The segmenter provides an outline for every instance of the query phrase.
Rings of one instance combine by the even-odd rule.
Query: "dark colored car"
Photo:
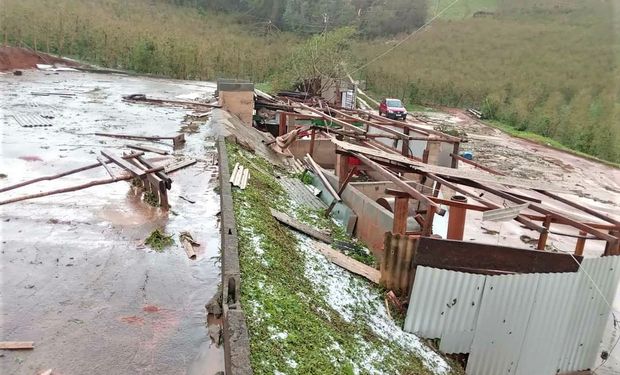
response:
[[[407,110],[399,99],[386,98],[382,100],[380,104],[379,111],[380,116],[385,116],[392,119],[400,119],[405,120],[407,115]]]

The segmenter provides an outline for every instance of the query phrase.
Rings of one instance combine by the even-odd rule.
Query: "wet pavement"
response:
[[[37,374],[52,368],[54,374],[214,374],[223,369],[223,351],[209,337],[205,305],[216,293],[220,279],[217,176],[215,145],[208,122],[183,127],[194,132],[185,134],[186,144],[169,156],[147,154],[148,159],[159,166],[187,157],[199,159],[197,164],[171,174],[173,182],[169,195],[171,210],[166,212],[146,204],[128,182],[119,182],[78,191],[0,206],[1,251],[0,256],[0,341],[35,341],[34,351],[0,351],[0,374]],[[173,151],[171,142],[153,143],[98,137],[93,132],[170,136],[177,135],[185,116],[192,110],[122,102],[122,95],[140,93],[155,97],[184,99],[211,96],[216,86],[207,83],[68,72],[25,71],[23,76],[0,75],[0,175],[0,187],[36,177],[53,174],[95,162],[103,148],[121,155],[127,144],[141,144]],[[109,177],[102,167],[44,182],[0,194],[0,200],[22,195],[80,184]],[[157,227],[174,236],[175,244],[160,253],[143,245],[144,239]],[[51,127],[21,127],[11,115],[27,113],[53,116]],[[189,260],[178,239],[180,231],[189,231],[199,244],[196,260]],[[121,175],[121,170],[113,165],[112,172]],[[33,92],[54,94],[36,96]]]

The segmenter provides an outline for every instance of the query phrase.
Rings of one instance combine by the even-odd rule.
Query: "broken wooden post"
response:
[[[310,144],[309,154],[312,156],[314,155],[315,141],[316,133],[316,129],[314,126],[311,131],[311,135]]]
[[[346,154],[337,153],[336,158],[336,165],[335,172],[336,174],[339,178],[339,184],[342,184],[348,173],[350,168],[349,167],[349,156]]]
[[[409,194],[403,194],[405,195],[395,197],[393,227],[392,232],[396,234],[405,234],[407,227],[408,212],[409,200]]]
[[[552,216],[550,215],[546,215],[543,223],[543,227],[546,229],[545,231],[540,233],[537,245],[537,250],[545,250],[546,244],[548,237],[550,227],[552,220]]]
[[[431,236],[432,234],[432,228],[435,212],[435,207],[431,205],[427,205],[427,211],[426,216],[424,222],[424,226],[422,229],[422,236],[427,237]]]
[[[196,258],[196,254],[194,250],[194,245],[198,245],[193,239],[190,233],[188,232],[181,232],[179,236],[184,248],[187,255],[189,259],[195,260]]]
[[[287,127],[288,117],[287,115],[281,112],[279,114],[279,121],[278,136],[282,136],[285,134],[286,134]]]
[[[172,138],[173,142],[173,148],[177,148],[182,146],[185,142],[185,138],[183,133],[180,134]]]
[[[447,234],[447,239],[457,240],[462,241],[464,234],[464,230],[466,219],[467,209],[460,205],[456,205],[449,208],[449,212]],[[467,197],[459,195],[454,195],[451,200],[461,203],[467,203]]]
[[[575,248],[574,255],[578,255],[579,256],[583,255],[583,252],[585,247],[586,237],[587,233],[584,231],[579,231],[579,233],[580,237],[578,237]]]
[[[401,151],[402,155],[408,157],[410,153],[409,146],[409,140],[407,137],[406,139],[402,139],[402,149]],[[404,128],[403,131],[403,133],[407,136],[409,136],[409,128]]]

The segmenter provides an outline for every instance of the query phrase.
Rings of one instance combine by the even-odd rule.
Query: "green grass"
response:
[[[233,144],[227,144],[230,168],[237,162],[244,163],[244,158],[250,158],[255,165],[271,174],[253,173],[246,190],[233,189],[233,200],[239,238],[239,253],[242,278],[241,289],[241,303],[245,312],[250,336],[251,364],[255,374],[272,374],[277,371],[289,374],[353,374],[355,368],[366,360],[369,349],[383,354],[378,362],[374,366],[384,373],[425,375],[431,373],[422,363],[421,359],[392,342],[376,335],[363,323],[365,315],[372,306],[359,306],[358,317],[349,323],[325,301],[324,295],[327,291],[312,284],[306,276],[307,259],[292,231],[279,224],[270,214],[271,207],[295,216],[295,210],[274,176],[276,172],[283,174],[263,159],[251,155]],[[320,220],[313,212],[301,210],[299,220]],[[365,280],[355,277],[351,284],[360,287],[368,287]]]

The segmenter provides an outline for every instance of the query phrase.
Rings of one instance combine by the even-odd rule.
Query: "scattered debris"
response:
[[[286,214],[275,210],[274,209],[270,209],[272,215],[276,220],[301,232],[306,234],[311,237],[317,239],[326,243],[331,243],[332,240],[329,234],[318,230],[306,224],[300,222],[292,218]]]
[[[144,242],[144,244],[149,246],[158,252],[162,252],[164,248],[168,247],[174,244],[173,235],[167,236],[163,231],[159,229],[155,229],[147,238]]]
[[[149,98],[143,94],[132,94],[123,97],[124,100],[130,102],[145,102],[155,104],[169,104],[196,107],[220,108],[222,107],[218,104],[207,103],[190,101],[185,101],[170,99],[163,99]]]
[[[235,165],[229,181],[233,186],[236,186],[243,190],[247,187],[247,183],[249,179],[249,171],[250,170],[238,163]]]
[[[179,234],[179,237],[182,243],[187,255],[190,259],[195,260],[196,258],[196,254],[193,247],[196,246],[200,246],[200,244],[195,241],[190,233],[186,231],[184,231]]]
[[[179,198],[184,200],[192,204],[195,204],[196,202],[185,197],[180,195]]]
[[[30,341],[25,341],[21,342],[17,341],[4,341],[0,342],[0,350],[27,350],[34,349],[34,342]]]
[[[185,139],[184,134],[180,134],[176,136],[145,136],[133,135],[121,134],[99,133],[95,133],[96,136],[108,137],[126,139],[147,140],[151,141],[172,140],[173,142],[173,147],[179,147],[185,143]]]

